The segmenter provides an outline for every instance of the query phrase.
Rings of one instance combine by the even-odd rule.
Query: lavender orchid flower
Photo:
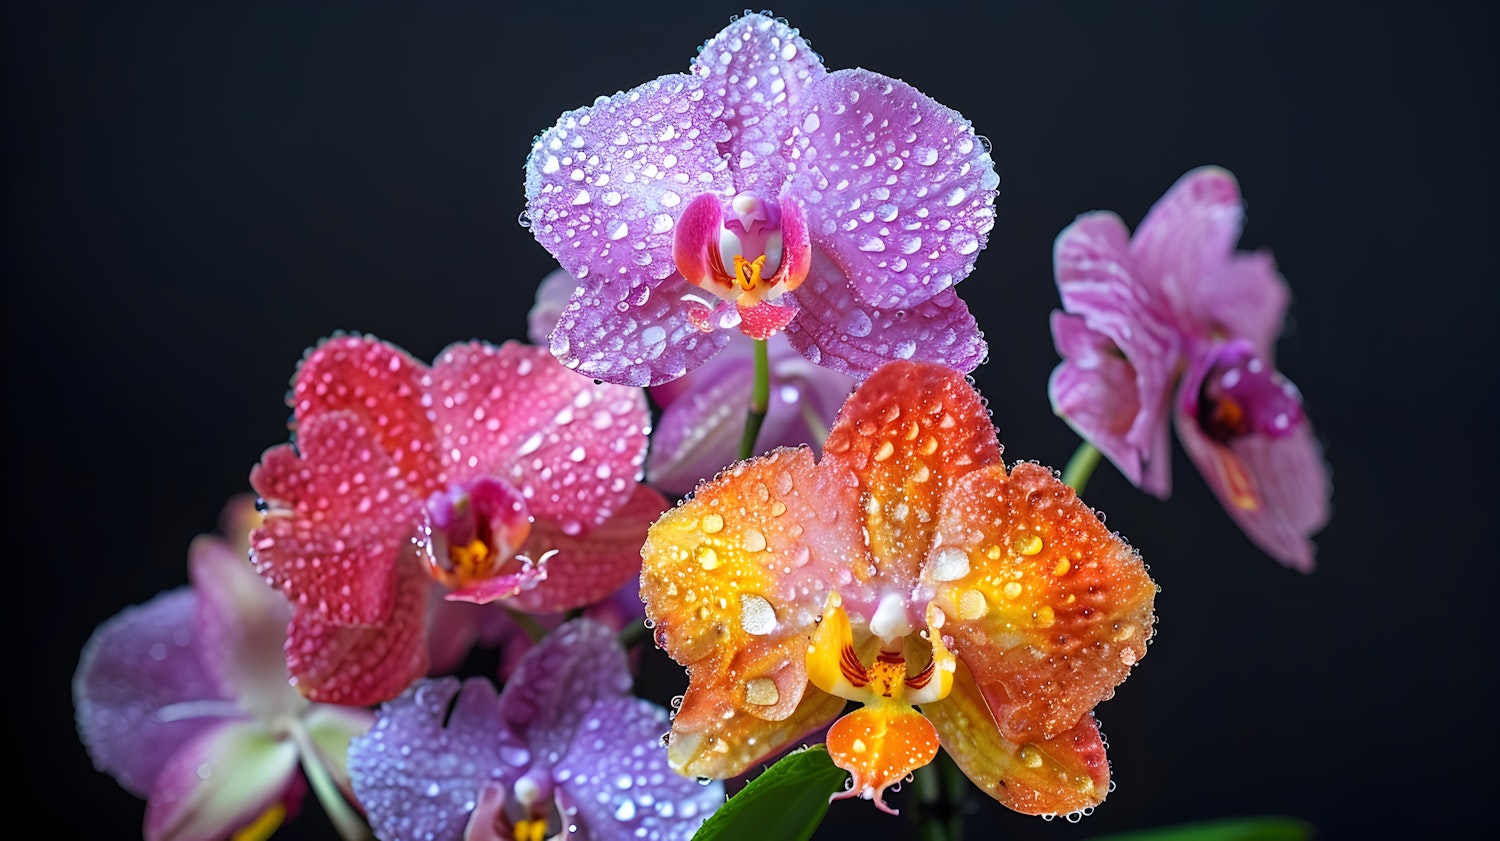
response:
[[[688,839],[725,797],[719,782],[703,786],[670,770],[659,739],[668,726],[667,711],[630,694],[631,681],[624,652],[611,629],[587,618],[564,624],[530,651],[499,695],[486,679],[423,679],[398,698],[383,705],[374,728],[350,746],[349,759],[355,790],[378,836],[385,839],[431,839],[435,841],[538,841],[543,838],[620,839]]]
[[[233,500],[225,510],[225,530],[234,540],[205,535],[194,541],[190,554],[191,587],[177,588],[118,614],[98,628],[85,647],[72,685],[79,733],[97,768],[114,776],[128,791],[147,799],[144,834],[147,841],[207,841],[226,838],[261,839],[269,835],[306,792],[299,762],[338,828],[350,839],[366,834],[363,823],[333,785],[351,791],[344,769],[348,741],[371,726],[373,715],[366,709],[311,703],[291,687],[283,652],[291,606],[256,574],[248,559],[248,531],[256,515],[252,495]]]
[[[749,402],[753,383],[752,341],[743,334],[733,334],[724,350],[707,363],[677,379],[651,387],[648,393],[661,410],[645,466],[647,483],[668,494],[684,495],[737,459],[745,422],[743,408]],[[769,337],[770,404],[753,450],[763,453],[781,446],[820,445],[841,406],[857,382],[847,374],[813,364],[796,352],[782,333]],[[534,344],[544,344],[579,284],[562,269],[550,273],[540,284],[529,320],[529,337]]]
[[[725,348],[736,330],[759,340],[784,331],[792,348],[811,361],[861,380],[883,362],[898,358],[938,361],[969,372],[986,356],[986,345],[971,314],[952,288],[970,272],[993,224],[993,202],[998,182],[988,150],[967,120],[904,82],[862,69],[828,71],[795,28],[761,14],[746,14],[705,43],[688,74],[668,75],[569,113],[538,137],[527,163],[528,222],[535,236],[581,284],[550,334],[550,350],[569,367],[594,378],[637,386],[663,384],[699,367]]]
[[[1048,387],[1055,412],[1110,459],[1132,483],[1163,499],[1170,493],[1169,416],[1185,449],[1227,511],[1252,541],[1281,563],[1307,573],[1313,569],[1315,549],[1310,537],[1329,520],[1331,486],[1317,439],[1304,413],[1300,393],[1273,366],[1273,351],[1289,302],[1289,291],[1268,252],[1236,252],[1244,211],[1235,177],[1221,168],[1205,167],[1186,173],[1153,207],[1132,237],[1117,215],[1100,211],[1081,216],[1058,236],[1055,246],[1056,277],[1064,307],[1051,318],[1054,341],[1064,361],[1054,370]]]

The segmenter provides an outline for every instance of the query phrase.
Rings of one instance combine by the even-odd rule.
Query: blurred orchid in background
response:
[[[193,585],[162,593],[145,604],[129,608],[99,627],[86,645],[73,684],[78,731],[96,765],[132,793],[147,798],[144,837],[150,841],[209,841],[234,836],[242,841],[266,838],[298,808],[309,781],[344,838],[364,837],[363,822],[343,797],[351,790],[344,764],[349,738],[365,731],[375,718],[367,709],[312,703],[291,687],[283,652],[292,606],[258,577],[248,562],[247,533],[257,516],[253,497],[245,494],[226,505],[222,522],[226,538],[204,534],[193,542],[188,565]]]
[[[451,345],[430,369],[394,346],[372,338],[345,336],[327,340],[309,353],[293,382],[296,443],[271,448],[251,473],[251,483],[267,503],[265,523],[252,534],[252,555],[259,571],[296,605],[286,655],[295,685],[310,698],[365,705],[394,697],[428,670],[427,614],[432,580],[452,589],[447,598],[484,603],[502,600],[515,611],[550,613],[581,607],[605,597],[637,574],[644,531],[667,504],[660,494],[638,483],[647,445],[648,415],[643,394],[634,389],[593,383],[564,369],[545,350],[511,342],[499,347],[477,342]]]
[[[1055,412],[1110,459],[1133,484],[1163,499],[1171,489],[1169,418],[1173,418],[1182,445],[1232,518],[1257,545],[1281,563],[1304,572],[1313,570],[1315,549],[1310,537],[1328,522],[1331,486],[1317,438],[1303,411],[1301,393],[1274,368],[1273,351],[1289,302],[1289,292],[1268,252],[1236,252],[1244,209],[1235,177],[1223,169],[1206,167],[1188,172],[1155,204],[1132,237],[1119,216],[1105,210],[1082,215],[1058,236],[1055,246],[1056,278],[1064,309],[1052,316],[1053,337],[1063,361],[1051,376],[1049,391]]]
[[[1091,808],[1105,798],[1110,774],[1093,709],[1128,675],[1152,636],[1155,587],[1137,555],[1045,467],[1021,462],[1007,475],[994,429],[981,398],[958,371],[930,363],[892,362],[864,382],[845,403],[817,463],[807,448],[782,450],[733,466],[653,524],[643,549],[642,596],[659,645],[689,670],[689,685],[670,735],[668,756],[679,773],[730,778],[832,720],[826,743],[835,763],[853,776],[845,796],[862,796],[888,812],[882,792],[934,759],[940,743],[973,783],[1008,807],[1031,814],[1069,813]],[[840,719],[847,699],[866,705]]]
[[[939,360],[966,373],[986,356],[986,346],[973,318],[952,288],[970,272],[992,226],[997,179],[987,148],[965,118],[901,81],[862,69],[829,72],[796,30],[763,14],[747,14],[707,41],[686,74],[665,76],[571,112],[538,137],[527,163],[528,224],[536,237],[580,283],[550,333],[551,350],[564,364],[590,377],[630,385],[660,385],[699,367],[726,348],[735,332],[763,340],[784,330],[791,347],[811,361],[861,380],[887,359]]]
[[[754,377],[753,342],[741,333],[732,336],[723,351],[701,367],[677,379],[650,388],[648,393],[663,412],[655,426],[645,468],[647,481],[656,489],[679,497],[739,458],[745,421],[744,408],[750,401]],[[851,376],[811,363],[793,349],[782,333],[767,339],[770,383],[768,408],[753,449],[757,454],[783,446],[811,445],[818,450],[838,410],[857,382]],[[562,269],[550,273],[540,284],[528,323],[531,342],[544,345],[577,286],[577,280]]]
[[[528,653],[498,696],[492,684],[483,678],[422,680],[399,698],[382,705],[375,727],[350,747],[350,766],[355,789],[378,836],[390,839],[425,838],[434,841],[531,841],[567,837],[615,841],[688,839],[724,799],[721,784],[703,785],[670,771],[659,740],[669,718],[665,709],[633,696],[625,655],[611,629],[581,618],[558,628]]]

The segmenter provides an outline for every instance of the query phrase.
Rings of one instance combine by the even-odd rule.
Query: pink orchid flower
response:
[[[100,626],[86,645],[72,686],[79,733],[97,767],[115,777],[124,788],[147,799],[144,834],[147,841],[207,841],[266,838],[298,807],[307,787],[300,770],[331,780],[353,799],[344,759],[350,739],[368,730],[375,717],[366,709],[312,703],[291,687],[283,652],[292,606],[258,577],[248,562],[247,532],[255,515],[253,496],[231,500],[223,515],[225,538],[205,534],[193,541],[188,562],[192,585],[162,593],[145,604],[129,608]],[[340,801],[347,818],[355,813]]]
[[[1316,550],[1310,538],[1329,520],[1331,485],[1316,436],[1303,410],[1300,392],[1273,367],[1273,351],[1289,302],[1289,291],[1268,252],[1236,252],[1244,209],[1235,178],[1222,168],[1206,167],[1188,172],[1156,203],[1132,236],[1118,215],[1103,211],[1082,215],[1056,238],[1055,267],[1064,310],[1053,314],[1052,331],[1062,361],[1048,384],[1054,411],[1110,459],[1133,484],[1163,499],[1171,492],[1169,421],[1172,417],[1184,448],[1231,517],[1254,543],[1284,565],[1310,573]]]
[[[986,356],[986,346],[973,318],[952,287],[969,274],[991,228],[998,179],[986,147],[965,118],[901,81],[862,69],[828,71],[796,29],[763,14],[747,14],[707,41],[686,74],[668,75],[570,112],[538,137],[527,163],[528,224],[536,237],[581,284],[549,336],[552,352],[569,367],[594,378],[632,385],[658,385],[697,368],[724,349],[734,331],[762,340],[784,330],[791,347],[811,361],[861,380],[887,359],[932,359],[969,372]]]
[[[659,493],[639,484],[650,419],[641,391],[593,383],[564,369],[545,350],[511,342],[498,347],[479,342],[451,345],[430,369],[394,346],[370,337],[344,336],[328,340],[307,354],[293,383],[296,441],[267,450],[250,481],[267,505],[265,523],[252,534],[253,557],[260,573],[295,604],[286,656],[295,684],[309,698],[365,705],[392,698],[428,670],[427,602],[434,579],[450,589],[447,598],[483,603],[501,600],[515,610],[542,614],[566,610],[600,600],[637,573],[644,530],[667,503]]]

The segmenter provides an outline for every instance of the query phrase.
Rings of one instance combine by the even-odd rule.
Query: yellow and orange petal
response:
[[[810,450],[783,450],[737,466],[701,486],[694,496],[660,518],[650,529],[642,553],[641,593],[649,621],[655,624],[658,644],[689,671],[687,697],[673,723],[672,762],[682,772],[714,777],[733,776],[835,716],[844,703],[807,687],[805,650],[825,594],[849,572],[851,547],[863,546],[852,510],[854,488],[815,469]]]
[[[923,571],[923,584],[932,588],[934,602],[948,617],[943,631],[954,639],[954,653],[967,664],[1006,738],[1018,742],[1056,738],[1069,731],[1119,684],[1143,655],[1155,621],[1152,611],[1156,588],[1138,555],[1044,466],[1020,462],[1008,476],[997,466],[966,475],[946,501],[937,527],[938,543]]]
[[[980,789],[1009,808],[1028,815],[1065,814],[1094,807],[1104,800],[1109,788],[1109,767],[1102,739],[1091,711],[1072,727],[1050,739],[1015,741],[1003,737],[971,672],[960,659],[951,693],[940,701],[922,705],[921,710],[939,734],[941,744],[968,778]]]
[[[822,469],[847,469],[856,476],[859,484],[858,513],[869,533],[869,549],[877,576],[894,583],[909,584],[916,582],[922,559],[927,556],[941,502],[961,477],[983,466],[1000,463],[1001,448],[983,401],[961,373],[943,366],[902,361],[884,365],[853,393],[840,412],[825,443]],[[867,578],[872,574],[857,567],[855,574]]]
[[[826,743],[834,764],[851,773],[852,786],[831,799],[859,796],[873,801],[878,808],[892,814],[898,813],[883,802],[883,793],[888,787],[903,780],[917,769],[930,763],[938,752],[939,738],[933,724],[910,706],[894,702],[884,702],[862,707],[839,719],[829,730]]]

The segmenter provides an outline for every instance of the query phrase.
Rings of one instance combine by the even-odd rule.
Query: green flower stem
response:
[[[505,608],[506,612],[513,621],[526,632],[529,638],[534,642],[541,641],[548,633],[548,629],[541,625],[531,615],[518,611]]]
[[[1072,488],[1077,494],[1081,495],[1088,481],[1100,460],[1101,454],[1099,450],[1090,443],[1086,441],[1081,443],[1067,464],[1063,472],[1062,482]]]
[[[627,623],[617,636],[621,647],[626,649],[647,637],[649,630],[644,621]]]
[[[302,766],[310,786],[330,821],[343,841],[370,841],[373,836],[366,822],[347,800],[323,763],[322,754],[301,721],[295,719],[289,726],[290,733],[299,750]]]
[[[769,405],[770,393],[769,359],[767,342],[763,340],[755,340],[754,363],[755,367],[754,380],[740,450],[740,460],[750,459],[755,453],[755,445]]]

